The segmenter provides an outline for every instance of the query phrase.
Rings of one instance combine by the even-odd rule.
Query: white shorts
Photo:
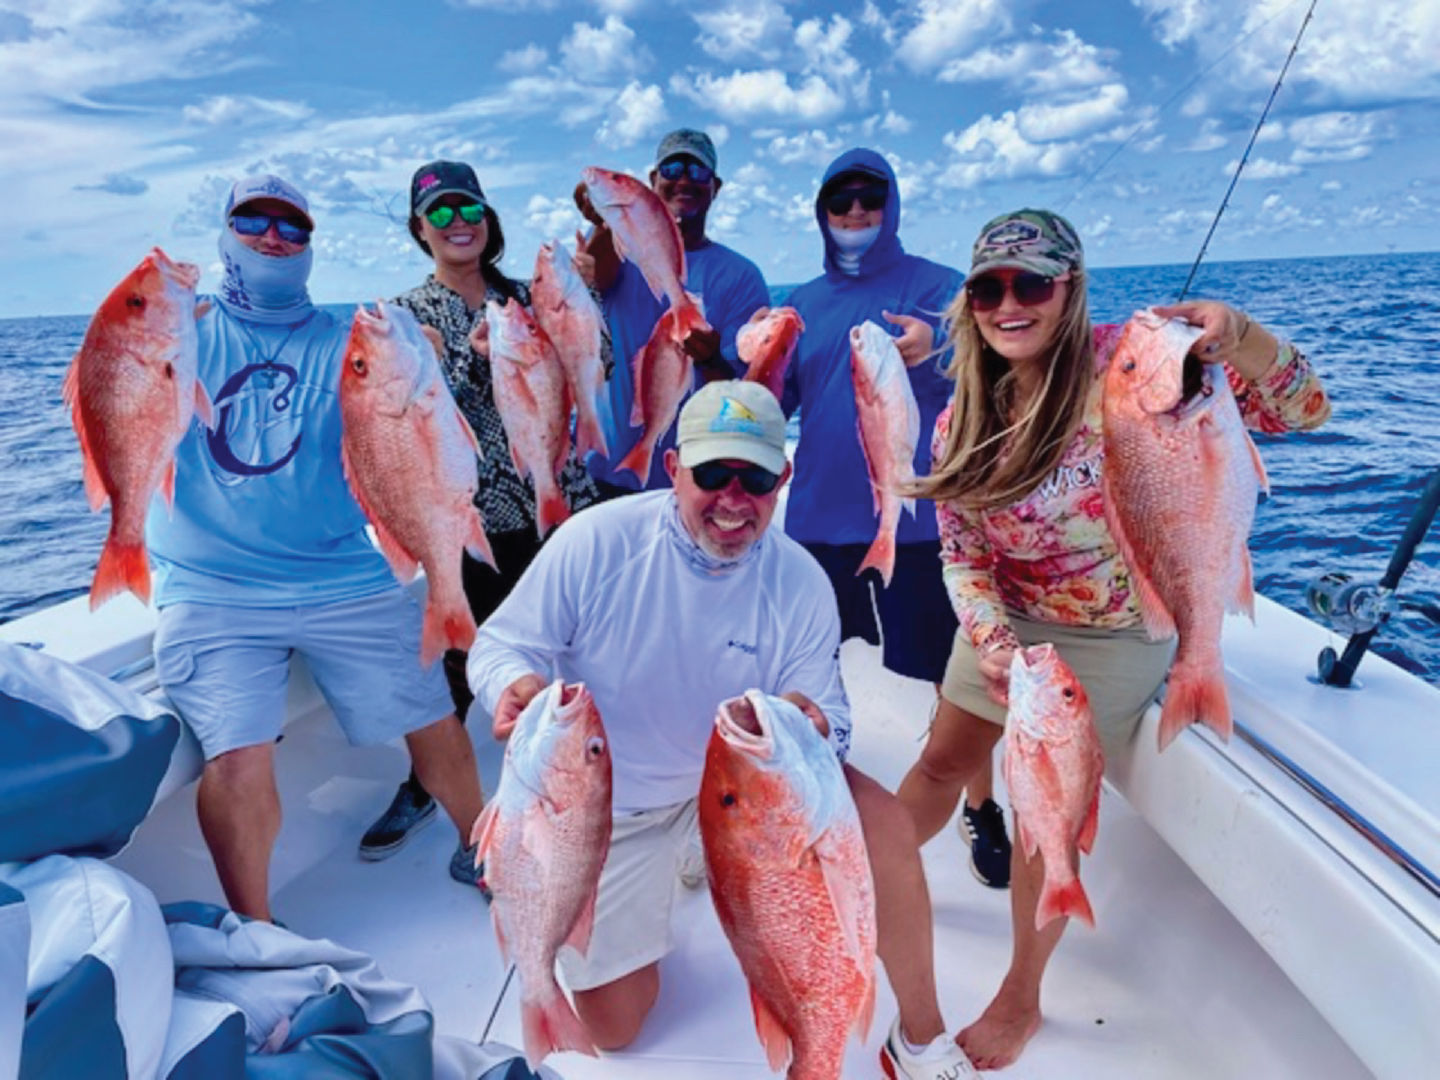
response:
[[[566,985],[573,991],[602,987],[663,958],[673,947],[671,918],[682,862],[699,844],[696,799],[673,805],[614,816],[610,846],[599,884],[594,929],[587,954],[583,956],[570,946],[562,946],[557,959]]]

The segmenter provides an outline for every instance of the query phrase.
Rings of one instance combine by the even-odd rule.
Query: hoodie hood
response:
[[[900,197],[894,172],[883,156],[872,150],[857,147],[842,154],[826,168],[820,189],[822,193],[833,178],[844,173],[863,173],[884,181],[888,185],[889,193],[884,209],[879,236],[861,258],[858,276],[863,278],[897,261],[904,253],[898,235],[900,212]],[[816,217],[824,245],[824,266],[827,276],[847,277],[836,259],[837,247],[830,235],[827,216],[818,193],[815,202]]]

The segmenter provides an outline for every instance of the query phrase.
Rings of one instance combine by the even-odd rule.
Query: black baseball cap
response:
[[[410,200],[412,214],[421,215],[427,212],[437,199],[447,194],[459,194],[469,196],[483,205],[487,201],[474,170],[466,163],[437,160],[420,167],[412,176]]]

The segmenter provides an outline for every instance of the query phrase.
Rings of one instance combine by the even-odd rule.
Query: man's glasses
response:
[[[888,189],[883,185],[873,185],[860,188],[845,188],[831,193],[824,198],[824,206],[830,214],[839,217],[848,213],[856,200],[858,199],[863,210],[869,212],[881,209],[887,201]]]
[[[437,206],[426,212],[424,216],[434,228],[443,229],[451,225],[458,216],[463,223],[470,225],[477,225],[484,219],[486,206],[479,202],[471,202],[458,207],[446,204]]]
[[[293,219],[263,214],[253,213],[251,214],[233,214],[230,219],[231,226],[237,234],[247,236],[263,236],[273,224],[280,239],[289,243],[301,245],[308,244],[312,230]]]
[[[972,310],[983,312],[993,311],[1001,306],[1007,291],[1011,292],[1019,306],[1031,307],[1046,303],[1053,297],[1057,282],[1070,279],[1068,273],[1059,277],[1051,277],[1032,272],[1020,271],[1007,278],[994,274],[985,274],[967,281],[965,286]]]
[[[733,478],[738,478],[742,488],[747,494],[754,496],[767,495],[774,491],[780,480],[780,476],[757,465],[731,466],[717,460],[696,465],[690,470],[696,485],[704,491],[713,492],[723,490]]]
[[[662,162],[656,169],[661,177],[669,181],[677,181],[686,175],[692,181],[699,184],[708,183],[714,176],[714,170],[695,159],[673,158]]]

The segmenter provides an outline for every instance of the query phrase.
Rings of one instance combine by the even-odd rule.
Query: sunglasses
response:
[[[742,488],[747,494],[754,496],[767,495],[774,491],[780,480],[780,476],[757,465],[733,466],[715,461],[695,465],[691,470],[694,481],[699,488],[710,493],[725,489],[732,478],[738,478]]]
[[[693,182],[701,184],[708,183],[714,176],[714,170],[698,161],[674,158],[663,162],[657,168],[658,175],[669,181],[678,181],[685,175]]]
[[[312,230],[294,219],[254,213],[250,214],[233,214],[230,219],[231,226],[237,234],[248,236],[262,236],[274,225],[280,239],[289,243],[303,245],[309,242]]]
[[[1056,278],[1031,272],[1021,271],[1008,278],[990,274],[981,275],[966,282],[965,286],[972,310],[984,312],[993,311],[1001,306],[1008,290],[1020,306],[1031,307],[1046,303],[1053,297],[1057,282],[1069,280],[1069,273]]]
[[[858,199],[863,210],[868,212],[881,209],[886,203],[888,196],[888,188],[883,185],[873,185],[861,188],[847,188],[833,192],[823,198],[824,206],[830,214],[839,217],[848,213],[856,200]]]
[[[484,219],[486,207],[482,202],[471,202],[458,207],[446,204],[437,206],[426,212],[424,216],[434,228],[443,229],[451,225],[458,216],[463,223],[470,225],[477,225]]]

